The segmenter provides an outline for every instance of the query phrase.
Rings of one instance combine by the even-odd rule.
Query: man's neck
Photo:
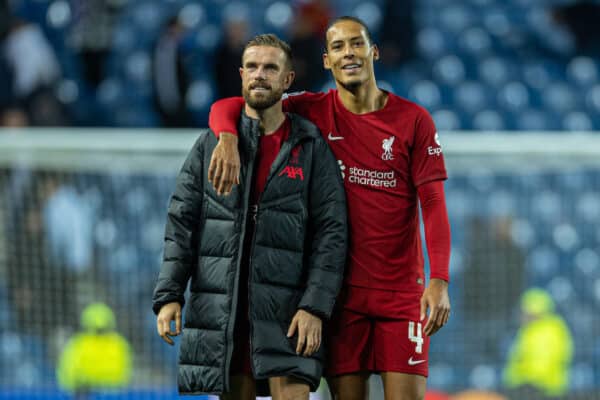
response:
[[[258,119],[260,122],[260,128],[263,135],[271,135],[279,128],[285,119],[285,115],[282,110],[282,104],[280,100],[277,103],[267,109],[257,110],[251,107],[246,102],[245,109],[246,115],[251,118]]]
[[[372,79],[367,82],[355,88],[349,88],[345,87],[339,83],[336,83],[340,100],[347,110],[355,114],[364,114],[382,109],[386,105],[388,95],[377,87],[374,79]]]

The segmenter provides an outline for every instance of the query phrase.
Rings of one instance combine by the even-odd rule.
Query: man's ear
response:
[[[379,60],[380,56],[379,50],[377,46],[378,45],[372,45],[373,51],[373,59],[375,60]]]
[[[240,67],[239,69],[240,77],[243,78],[243,71],[244,71],[243,67]]]
[[[325,52],[322,57],[323,57],[323,65],[326,70],[330,70],[331,68],[330,61],[328,57],[328,53]]]
[[[295,78],[295,71],[291,70],[289,71],[288,71],[284,79],[284,84],[285,90],[289,89],[289,88],[292,84]]]

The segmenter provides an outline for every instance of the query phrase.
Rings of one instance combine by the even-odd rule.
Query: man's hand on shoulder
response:
[[[229,195],[234,184],[239,184],[240,162],[240,158],[238,146],[238,137],[232,133],[222,132],[219,136],[219,141],[212,154],[208,171],[208,181],[212,183],[214,188],[218,195]]]
[[[421,298],[421,321],[425,318],[427,310],[429,308],[429,318],[423,332],[427,335],[430,336],[437,332],[440,328],[446,324],[449,318],[450,308],[450,302],[448,292],[448,283],[441,279],[431,279],[429,285],[425,290]]]
[[[305,356],[309,356],[315,353],[320,348],[322,337],[322,322],[320,318],[304,310],[298,310],[293,318],[287,333],[287,337],[292,337],[297,330],[298,334],[296,353]]]

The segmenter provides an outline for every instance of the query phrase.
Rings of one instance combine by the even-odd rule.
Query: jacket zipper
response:
[[[267,189],[272,178],[276,171],[275,167],[271,169],[264,187],[258,198],[256,208],[256,215],[252,235],[252,241],[250,249],[249,261],[248,265],[249,269],[248,280],[248,315],[250,343],[249,342],[250,352],[250,365],[253,376],[255,376],[255,371],[253,353],[253,343],[252,339],[253,335],[253,324],[250,315],[251,301],[250,303],[251,293],[251,285],[253,274],[253,264],[252,262],[255,249],[256,233],[259,221],[260,205],[262,202],[262,198]],[[289,151],[300,142],[298,141],[290,145]],[[289,142],[283,142],[281,150],[285,145]],[[272,165],[276,167],[275,163],[278,157],[277,156]],[[254,161],[252,165],[252,171],[254,168]]]

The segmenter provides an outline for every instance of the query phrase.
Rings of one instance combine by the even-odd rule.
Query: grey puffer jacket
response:
[[[229,196],[218,196],[206,178],[211,154],[217,142],[214,134],[207,129],[197,141],[180,171],[168,211],[163,262],[153,297],[153,309],[156,314],[164,304],[176,301],[183,305],[186,286],[191,278],[189,303],[186,308],[179,362],[178,382],[179,392],[189,394],[212,393],[218,394],[229,390],[229,377],[239,285],[247,284],[249,312],[252,368],[255,378],[262,379],[274,376],[293,376],[306,381],[315,391],[321,378],[325,351],[323,347],[311,357],[295,355],[297,337],[287,338],[286,333],[292,319],[299,308],[321,317],[325,322],[329,318],[342,282],[347,248],[347,222],[345,197],[341,176],[337,162],[315,126],[299,116],[288,114],[291,120],[291,132],[272,165],[265,189],[259,200],[254,239],[252,243],[248,282],[240,282],[240,260],[244,241],[252,177],[259,136],[258,121],[243,115],[240,122],[239,146],[241,161],[240,185],[235,186]]]

